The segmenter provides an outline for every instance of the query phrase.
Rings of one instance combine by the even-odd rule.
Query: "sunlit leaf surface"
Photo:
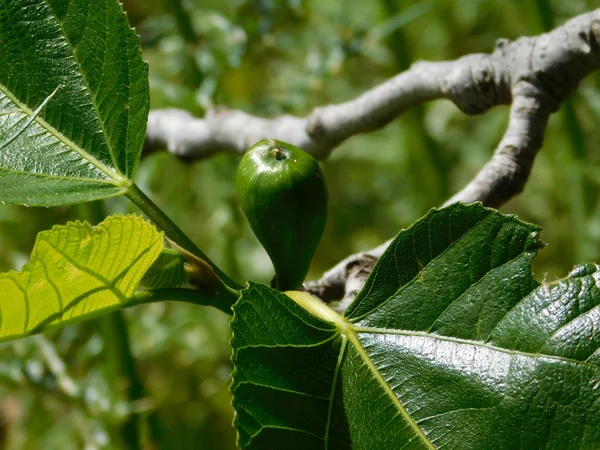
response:
[[[48,206],[80,202],[117,195],[125,192],[135,171],[144,139],[148,108],[148,89],[147,68],[141,57],[139,39],[128,25],[120,4],[113,0],[0,0],[0,203]]]
[[[232,324],[235,369],[232,390],[237,413],[236,422],[242,449],[294,448],[361,449],[438,448],[484,449],[507,448],[595,448],[600,440],[600,372],[599,361],[600,296],[597,265],[578,266],[566,279],[540,286],[532,277],[531,262],[541,245],[538,228],[478,205],[456,205],[433,211],[397,237],[376,266],[364,288],[343,317],[333,314],[316,317],[285,295],[262,285],[251,284],[236,305]]]
[[[160,253],[163,245],[162,236],[150,223],[137,216],[111,216],[94,228],[86,223],[77,222],[55,227],[51,230],[39,233],[30,261],[20,272],[0,273],[0,341],[8,340],[89,318],[100,313],[116,309],[125,304],[133,295],[143,275]]]

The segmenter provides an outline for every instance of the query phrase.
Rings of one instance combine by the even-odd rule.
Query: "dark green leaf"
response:
[[[407,230],[400,233],[377,264],[366,285],[343,317],[314,307],[323,305],[315,299],[295,302],[287,296],[265,286],[251,284],[234,308],[233,338],[235,373],[232,387],[240,446],[250,449],[291,448],[364,449],[431,448],[490,449],[501,448],[595,448],[600,440],[600,369],[598,359],[600,340],[600,294],[596,264],[577,267],[566,279],[540,286],[532,277],[531,262],[540,247],[539,228],[481,206],[458,204],[431,212]]]
[[[146,64],[142,60],[138,37],[128,25],[120,4],[115,0],[24,0],[0,0],[0,201],[5,203],[47,206],[80,202],[122,194],[129,186],[137,165],[144,139],[149,102]]]

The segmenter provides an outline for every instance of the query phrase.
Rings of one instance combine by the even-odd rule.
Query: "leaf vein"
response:
[[[402,404],[399,399],[378,370],[359,340],[355,333],[356,328],[351,323],[347,323],[346,333],[349,340],[353,344],[361,358],[365,363],[377,382],[388,396],[402,416],[402,417],[406,423],[430,450],[435,450],[435,447],[427,437],[422,429],[414,420]]]
[[[405,283],[399,286],[397,290],[384,301],[377,305],[378,310],[380,308],[389,302],[403,290],[403,289],[421,276],[423,271],[433,263],[444,256],[447,252],[463,240],[466,240],[473,230],[481,226],[490,219],[499,214],[497,211],[489,214],[481,220],[475,223],[472,227],[467,230],[456,240],[451,240],[451,242],[437,257],[433,259],[426,265],[420,268],[413,278]],[[355,323],[366,317],[373,312],[373,308],[357,317],[350,318],[350,322]],[[398,253],[397,248],[401,241],[397,239],[394,249],[393,256],[395,262],[398,258]],[[364,297],[363,302],[368,297],[368,293]],[[373,278],[373,273],[369,278],[369,279]],[[414,234],[410,234],[412,235],[414,240]]]
[[[114,171],[119,178],[126,178],[121,172],[115,157],[115,149],[113,148],[111,143],[96,101],[97,99],[84,75],[84,71],[79,60],[76,56],[76,50],[68,38],[63,27],[63,23],[59,19],[49,2],[45,0],[45,2],[49,10],[52,14],[62,32],[62,36],[64,37],[64,41],[70,49],[72,55],[72,59],[78,67],[81,81],[85,87],[90,100],[90,102],[96,114],[97,121],[105,140],[114,167]],[[106,54],[106,43],[104,43],[103,53]]]
[[[53,245],[48,239],[42,238],[41,241],[45,242],[70,263],[75,267],[80,270],[95,278],[101,282],[119,298],[122,303],[127,300],[123,293],[118,290],[110,281],[101,275],[86,267],[82,265],[63,250]]]
[[[352,325],[353,330],[357,332],[375,334],[387,334],[411,337],[420,337],[466,345],[479,347],[512,355],[516,355],[533,358],[543,358],[590,367],[596,370],[599,370],[598,366],[579,360],[556,355],[543,354],[538,352],[534,353],[521,351],[512,349],[507,349],[489,344],[485,341],[475,341],[428,333],[415,331],[394,330],[356,326]]]

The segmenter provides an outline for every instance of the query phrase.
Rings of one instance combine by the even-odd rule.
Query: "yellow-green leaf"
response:
[[[52,230],[39,233],[30,261],[21,272],[11,272],[0,274],[0,342],[13,339],[88,318],[108,309],[117,309],[131,299],[143,275],[160,253],[163,246],[162,235],[148,222],[138,216],[111,216],[95,227],[81,222],[68,223],[64,226],[55,226]]]
[[[141,284],[149,288],[164,288],[179,287],[188,283],[188,276],[185,270],[185,256],[173,249],[163,249],[158,257],[142,278]]]

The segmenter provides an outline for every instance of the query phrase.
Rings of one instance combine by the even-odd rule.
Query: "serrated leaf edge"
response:
[[[11,334],[0,337],[0,343],[17,339],[56,328],[62,328],[67,325],[78,322],[129,306],[136,303],[136,299],[125,297],[123,293],[110,287],[108,281],[102,275],[90,274],[106,284],[83,293],[80,297],[83,299],[94,293],[107,289],[112,291],[119,300],[117,304],[109,305],[90,312],[53,323],[58,318],[62,317],[65,313],[79,304],[77,296],[65,310],[63,306],[60,311],[51,314],[33,328],[28,328],[30,303],[27,299],[27,295],[24,292],[26,313],[23,333]],[[109,216],[97,225],[93,226],[87,222],[78,220],[69,222],[64,225],[55,225],[51,229],[40,232],[37,237],[29,262],[23,265],[20,271],[14,270],[0,273],[0,279],[7,279],[16,284],[17,288],[22,291],[21,287],[15,283],[14,277],[21,276],[25,273],[31,271],[35,262],[39,262],[47,273],[46,265],[42,260],[34,259],[34,252],[39,243],[48,235],[74,227],[87,229],[92,236],[107,228],[107,223],[116,220],[122,220],[131,219],[140,223],[146,224],[153,228],[156,228],[149,221],[135,214],[127,215],[117,215]],[[131,263],[118,274],[115,280],[117,280],[127,273],[133,265],[148,253],[157,242],[163,243],[163,233],[156,230],[158,239],[147,246],[140,253]],[[49,283],[52,289],[56,290],[56,284],[48,278]],[[0,327],[4,318],[0,308]],[[58,295],[59,302],[62,306],[62,298]],[[72,259],[68,256],[63,255],[68,260]],[[61,254],[64,252],[55,249]]]

